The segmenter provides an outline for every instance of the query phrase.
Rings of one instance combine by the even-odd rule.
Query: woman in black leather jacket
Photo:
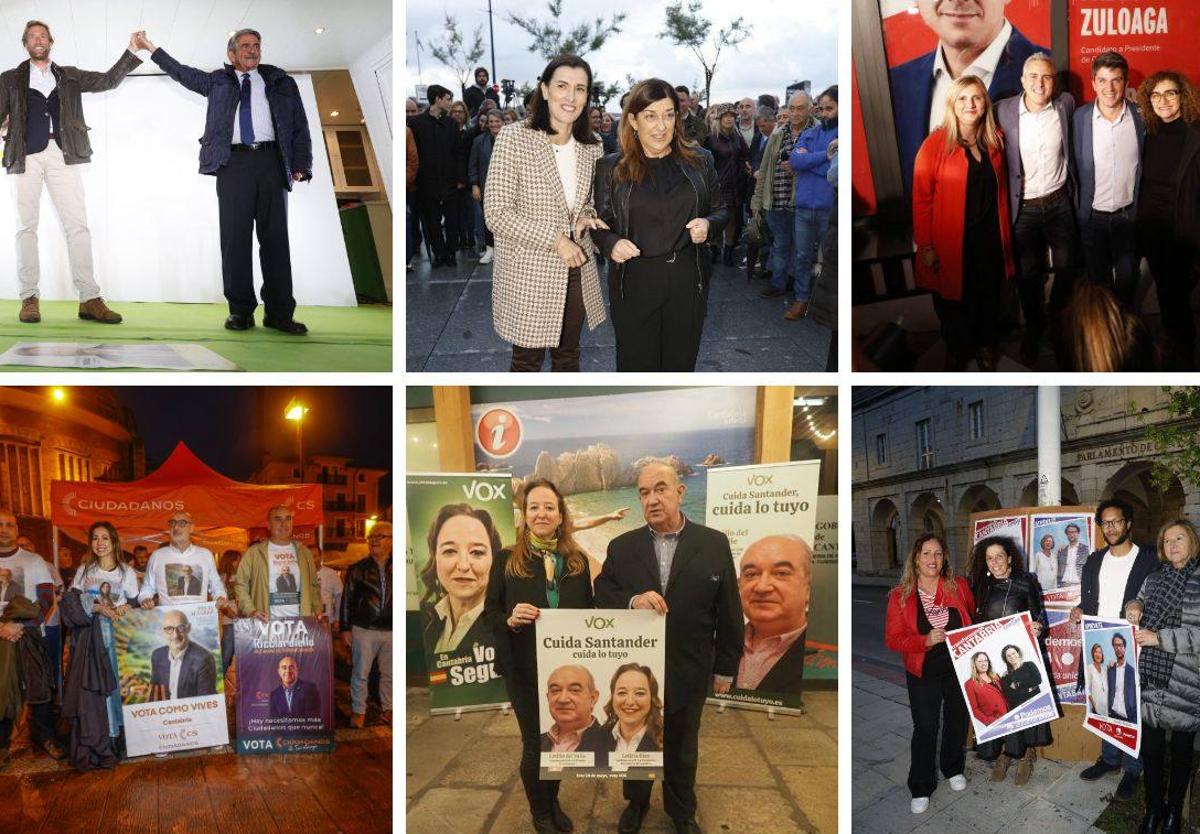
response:
[[[1035,575],[1026,571],[1021,553],[1011,539],[1004,537],[989,537],[980,541],[973,549],[969,572],[969,580],[976,602],[975,622],[980,623],[1027,611],[1033,620],[1034,632],[1040,637],[1044,630],[1044,615],[1040,585]],[[1049,724],[1043,724],[977,745],[977,752],[980,757],[993,763],[992,781],[1003,781],[1013,760],[1018,761],[1015,782],[1019,786],[1029,782],[1037,747],[1051,743]],[[1027,666],[1036,670],[1034,663],[1020,663],[1014,670],[1008,657],[1014,647],[1004,647],[1006,673],[1001,682],[1010,709],[1027,699],[1030,683]]]
[[[629,94],[619,128],[620,152],[602,158],[596,165],[594,192],[596,212],[608,229],[592,229],[591,236],[611,263],[608,270],[610,306],[616,337],[618,371],[692,371],[695,367],[706,310],[710,267],[701,256],[701,244],[718,239],[729,220],[711,154],[684,138],[678,95],[668,82],[652,78],[636,85]]]

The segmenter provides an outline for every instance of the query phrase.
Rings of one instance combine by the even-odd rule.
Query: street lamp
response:
[[[62,403],[66,401],[67,394],[65,389],[60,387],[51,388],[50,395],[54,403]]]
[[[300,477],[300,482],[304,483],[304,470],[302,428],[303,418],[310,410],[300,402],[297,398],[293,397],[285,408],[284,418],[295,422],[296,428]]]

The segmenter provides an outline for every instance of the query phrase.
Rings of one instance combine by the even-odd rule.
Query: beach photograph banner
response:
[[[218,612],[214,603],[208,602],[143,609],[134,607],[112,624],[128,756],[132,757],[223,745],[229,742],[219,642]]]
[[[329,627],[313,617],[270,620],[266,623],[247,617],[234,622],[235,648],[238,661],[237,753],[249,754],[333,752],[334,746],[334,701],[331,633]]]
[[[1079,604],[1080,586],[1084,564],[1093,547],[1094,527],[1092,514],[1076,512],[1031,513],[1028,549],[1030,565],[1029,570],[1037,575],[1042,591],[1044,605],[1049,608],[1071,609]]]
[[[535,623],[537,646],[537,677],[539,686],[541,741],[540,778],[558,780],[566,778],[597,778],[659,780],[663,777],[663,746],[665,675],[665,616],[649,610],[542,609]]]
[[[1050,662],[1050,672],[1058,699],[1060,704],[1083,704],[1087,700],[1080,683],[1080,673],[1083,656],[1081,623],[1070,622],[1069,611],[1046,608],[1045,612],[1048,623],[1045,642],[1047,656]]]
[[[1060,716],[1053,692],[1032,628],[1032,619],[1027,611],[1022,613],[946,632],[946,642],[971,719],[977,742],[985,742],[1031,727],[1050,722]]]
[[[512,483],[509,475],[493,473],[417,473],[406,476],[406,505],[410,547],[408,558],[417,583],[416,595],[421,617],[422,639],[431,697],[431,709],[434,713],[507,703],[508,699],[504,684],[495,666],[495,642],[490,628],[482,616],[492,560],[515,539]]]
[[[786,649],[768,663],[754,663],[744,657],[730,692],[709,697],[737,704],[800,710],[811,597],[820,467],[820,460],[721,467],[708,470],[706,526],[723,532],[728,537],[737,575],[748,645],[782,642]]]
[[[1138,672],[1134,637],[1135,627],[1123,620],[1108,620],[1084,614],[1082,619],[1086,705],[1084,728],[1132,756],[1139,756],[1141,737],[1140,700],[1140,678]]]

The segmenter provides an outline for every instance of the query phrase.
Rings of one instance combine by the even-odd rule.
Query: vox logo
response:
[[[600,630],[614,627],[614,618],[607,618],[592,616],[584,620],[586,628]]]

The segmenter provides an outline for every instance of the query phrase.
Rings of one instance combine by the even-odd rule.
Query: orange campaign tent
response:
[[[276,505],[292,507],[296,530],[322,526],[323,494],[321,484],[264,485],[241,483],[218,473],[202,461],[181,441],[158,469],[140,480],[128,482],[79,482],[55,480],[51,482],[51,521],[54,528],[54,550],[57,563],[59,529],[81,542],[85,540],[88,526],[97,521],[109,521],[116,526],[124,549],[130,549],[135,542],[166,541],[167,519],[174,513],[186,509],[195,521],[194,541],[217,552],[226,547],[244,548],[249,542],[248,530],[265,529],[267,512]]]

